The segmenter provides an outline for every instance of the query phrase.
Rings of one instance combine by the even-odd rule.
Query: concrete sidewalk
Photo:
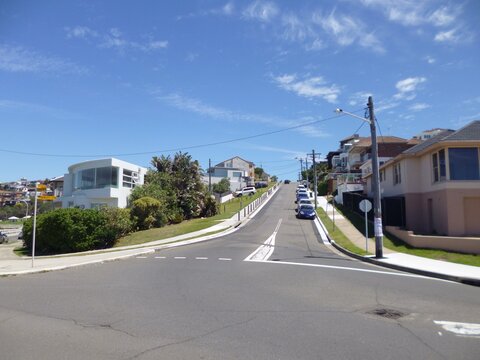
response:
[[[49,271],[58,270],[85,265],[117,260],[130,257],[139,256],[154,252],[157,250],[186,245],[198,242],[209,240],[230,234],[245,224],[259,212],[269,201],[278,190],[278,185],[270,192],[266,193],[244,208],[240,209],[238,213],[226,220],[220,220],[218,224],[208,228],[170,238],[137,245],[78,253],[57,255],[53,256],[36,256],[33,262],[31,257],[22,257],[16,256],[13,252],[14,248],[21,246],[21,242],[17,241],[4,245],[0,245],[0,276],[16,275]]]
[[[362,256],[354,254],[342,248],[333,242],[335,247],[345,253],[358,259],[382,266],[423,275],[439,278],[480,286],[480,267],[459,264],[416,256],[403,253],[399,253],[383,247],[383,259],[377,259],[370,255]],[[318,197],[318,207],[321,207],[326,212],[330,219],[334,220],[336,225],[349,240],[361,249],[366,249],[366,242],[365,235],[360,232],[345,218],[339,213],[334,210],[331,204],[328,204],[325,197]],[[368,252],[375,253],[375,240],[368,238]]]

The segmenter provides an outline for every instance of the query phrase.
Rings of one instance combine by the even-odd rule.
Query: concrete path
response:
[[[383,247],[384,258],[380,259],[376,259],[371,256],[367,256],[363,257],[364,260],[382,266],[386,266],[406,271],[409,271],[430,276],[434,276],[450,280],[463,282],[473,284],[480,286],[480,267],[459,264],[443,261],[430,259],[393,251],[387,248]],[[350,241],[360,248],[365,250],[365,235],[360,232],[344,217],[333,209],[332,205],[328,203],[325,197],[318,197],[318,207],[321,207],[326,212],[330,219],[335,219],[335,224]],[[369,252],[374,253],[375,249],[375,243],[373,239],[369,239],[368,244],[368,248]],[[360,256],[354,256],[357,258],[363,258]]]

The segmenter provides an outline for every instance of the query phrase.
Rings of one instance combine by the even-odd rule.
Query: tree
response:
[[[220,180],[220,182],[213,184],[212,189],[213,193],[217,193],[221,194],[230,191],[230,181],[228,178],[224,178]]]
[[[265,173],[263,169],[264,168],[259,167],[255,167],[254,171],[255,175],[255,179],[259,180],[263,180],[263,177]]]
[[[153,157],[151,163],[154,169],[150,169],[146,175],[144,185],[133,190],[130,199],[131,203],[143,197],[147,196],[158,200],[162,205],[162,212],[170,222],[179,222],[184,219],[188,219],[200,216],[205,213],[205,208],[209,203],[207,190],[201,179],[203,174],[198,161],[192,159],[188,153],[179,152],[174,155],[173,159],[169,156]],[[213,212],[209,209],[208,213]]]

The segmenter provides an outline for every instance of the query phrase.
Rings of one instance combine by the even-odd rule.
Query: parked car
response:
[[[303,192],[301,192],[297,194],[296,198],[295,203],[298,203],[300,200],[305,199],[310,200],[310,198],[308,194],[309,193]]]
[[[284,179],[284,184],[290,184],[291,181],[287,179],[285,181]]]
[[[314,219],[316,215],[314,207],[312,204],[301,204],[298,209],[297,214],[297,218],[310,219]]]
[[[297,201],[297,209],[301,206],[299,205],[306,204],[312,204],[311,200],[309,199],[301,199]]]
[[[256,188],[254,187],[246,187],[234,193],[238,197],[246,195],[254,195],[256,192]]]
[[[259,181],[261,182],[256,182],[255,184],[255,188],[263,188],[268,187],[268,183],[265,181]]]

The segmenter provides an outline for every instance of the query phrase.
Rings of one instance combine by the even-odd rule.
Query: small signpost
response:
[[[367,214],[372,208],[372,204],[369,200],[365,199],[361,201],[360,200],[359,206],[360,210],[364,212],[365,216],[365,229],[366,247],[366,252],[368,252],[368,229]]]

